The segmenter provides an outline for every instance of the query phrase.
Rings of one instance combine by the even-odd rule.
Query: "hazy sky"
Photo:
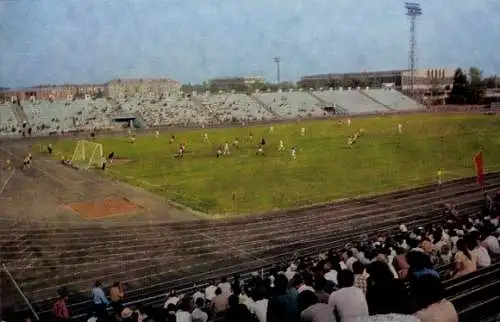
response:
[[[140,77],[171,77],[184,82],[200,82],[211,77],[253,74],[264,75],[269,81],[276,81],[275,65],[271,59],[278,54],[282,61],[282,80],[298,80],[300,76],[315,73],[340,72],[403,68],[407,67],[408,37],[409,29],[402,0],[155,0],[0,0],[0,86],[14,87],[48,83],[99,83],[115,78]],[[421,0],[421,4],[424,14],[419,20],[417,31],[419,67],[458,67],[479,66],[487,74],[500,73],[500,0]]]

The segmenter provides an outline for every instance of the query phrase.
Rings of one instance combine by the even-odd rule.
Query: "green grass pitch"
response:
[[[398,189],[419,186],[436,182],[438,169],[444,169],[444,180],[474,175],[473,155],[483,147],[486,171],[500,170],[500,119],[494,116],[472,115],[446,115],[428,114],[422,115],[353,118],[351,128],[337,120],[297,122],[274,125],[274,133],[269,133],[270,125],[217,129],[203,129],[177,132],[175,144],[168,143],[172,132],[164,129],[157,140],[154,133],[138,135],[135,144],[129,143],[126,135],[121,136],[99,137],[97,141],[103,144],[105,155],[114,150],[116,157],[130,159],[130,162],[110,165],[106,171],[106,175],[140,186],[165,196],[174,201],[203,212],[225,215],[267,211],[274,209],[290,208],[348,197],[380,193]],[[75,140],[58,140],[51,141],[57,156],[71,156],[76,144]],[[240,142],[239,150],[231,147],[231,156],[215,157],[217,147],[227,141],[231,143],[237,137]],[[360,128],[364,129],[364,134],[350,150],[347,146],[347,137]],[[262,137],[266,139],[265,156],[256,156],[256,146]],[[187,151],[182,161],[174,158],[181,142],[185,142]],[[278,152],[279,140],[284,140],[286,152]],[[291,159],[291,146],[297,147],[296,160]],[[400,122],[403,126],[403,133],[399,134],[396,127]],[[208,133],[209,143],[203,141],[204,133]],[[306,135],[301,137],[301,127],[306,129]],[[253,143],[248,139],[251,132],[254,137]]]

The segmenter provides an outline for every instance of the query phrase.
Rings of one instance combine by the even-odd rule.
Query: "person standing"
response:
[[[123,308],[123,303],[124,293],[122,285],[120,282],[116,281],[110,289],[109,293],[109,297],[111,302],[111,305],[116,313],[120,313]]]
[[[52,314],[53,317],[55,322],[58,322],[69,321],[70,317],[70,314],[66,304],[66,302],[68,299],[68,294],[67,289],[64,287],[58,291],[59,295],[58,299],[54,305],[53,307]]]
[[[109,304],[109,302],[105,295],[104,291],[102,289],[102,284],[100,281],[96,281],[92,290],[92,292],[93,308],[98,318],[103,318],[107,316],[107,311],[106,309]]]

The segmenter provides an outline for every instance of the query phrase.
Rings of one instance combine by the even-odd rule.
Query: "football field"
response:
[[[213,214],[229,214],[258,212],[295,207],[349,197],[381,193],[403,188],[414,187],[437,182],[437,170],[443,169],[444,180],[474,175],[473,156],[483,147],[486,171],[500,170],[500,119],[495,116],[471,115],[450,115],[426,114],[428,115],[384,116],[352,119],[350,128],[345,120],[305,121],[274,125],[274,131],[270,134],[270,125],[229,128],[188,130],[175,133],[165,129],[161,130],[159,138],[154,133],[138,134],[135,143],[130,143],[127,135],[118,136],[98,137],[97,141],[103,144],[105,157],[111,152],[115,152],[116,161],[107,167],[105,175],[139,186],[163,195],[171,200],[202,212]],[[63,155],[71,157],[76,145],[77,139],[60,140],[51,141],[57,158]],[[346,140],[359,129],[363,129],[363,134],[350,149]],[[231,154],[216,158],[216,150],[228,141]],[[265,156],[256,155],[258,144],[262,138],[266,139]],[[186,153],[182,159],[176,158],[181,142],[186,145]],[[285,144],[285,151],[278,151],[280,139]],[[291,147],[296,147],[296,160],[292,158]],[[234,147],[232,143],[237,138],[239,142],[239,148]],[[402,124],[402,134],[398,133],[398,124]],[[175,134],[175,141],[171,144],[170,137]],[[305,135],[301,136],[301,128],[305,128]],[[203,139],[206,132],[208,143]]]

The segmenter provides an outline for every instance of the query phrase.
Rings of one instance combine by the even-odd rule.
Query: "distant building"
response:
[[[388,71],[380,71],[351,73],[323,74],[307,76],[302,77],[297,86],[304,88],[311,88],[346,87],[346,85],[353,87],[361,86],[362,87],[368,86],[373,87],[391,87],[406,93],[410,91],[410,70],[392,70]],[[415,71],[415,81],[414,88],[416,95],[425,100],[430,97],[445,96],[451,91],[455,69],[443,68],[438,69],[419,69]]]
[[[230,90],[244,90],[249,89],[253,85],[265,82],[265,78],[261,76],[247,76],[245,77],[223,77],[211,79],[209,82],[209,86],[211,90],[221,90],[225,91]]]
[[[10,89],[0,91],[0,97],[2,100],[15,101],[23,101],[32,99],[39,100],[47,100],[51,99],[56,100],[70,100],[77,95],[81,94],[82,96],[86,94],[94,95],[100,92],[104,92],[104,85],[100,84],[89,84],[83,85],[66,84],[62,85],[40,85],[26,88]]]
[[[115,79],[105,84],[105,92],[107,97],[116,98],[122,98],[126,96],[156,97],[162,95],[166,95],[170,93],[177,93],[180,91],[181,85],[179,81],[164,78],[166,79]]]

